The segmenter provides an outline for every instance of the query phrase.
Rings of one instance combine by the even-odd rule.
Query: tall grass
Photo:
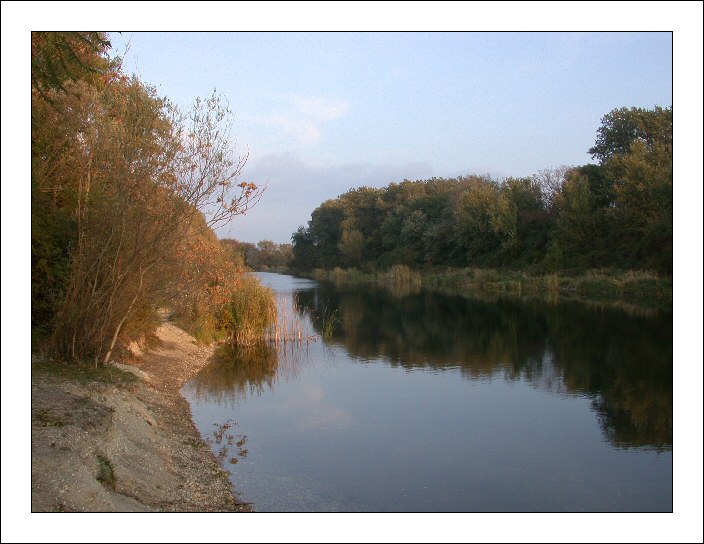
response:
[[[264,287],[256,277],[247,276],[233,294],[221,317],[221,326],[227,333],[228,341],[231,347],[244,348],[259,345],[271,345],[277,347],[301,347],[317,340],[318,336],[308,330],[308,322],[301,314],[296,300],[290,301],[288,297],[277,297],[272,288]]]
[[[234,346],[247,346],[256,344],[264,339],[269,328],[276,323],[277,315],[276,300],[273,290],[262,285],[256,277],[245,276],[236,290],[232,293],[229,303],[225,306],[221,322],[222,326],[227,333],[230,344]]]
[[[641,270],[631,271],[604,269],[565,271],[560,273],[534,274],[522,271],[472,267],[425,270],[422,274],[404,265],[394,265],[387,271],[374,274],[364,273],[354,269],[326,271],[319,268],[313,272],[314,279],[344,282],[359,282],[374,281],[388,287],[394,296],[402,297],[417,292],[422,286],[459,293],[467,292],[500,295],[545,297],[552,302],[564,297],[598,301],[603,300],[620,301],[643,306],[672,307],[672,279],[660,276],[654,272]]]
[[[413,270],[406,265],[396,264],[390,268],[387,274],[388,282],[393,285],[403,285],[420,286],[421,282],[421,276],[419,272]]]
[[[326,306],[324,309],[322,319],[322,330],[323,338],[328,339],[332,338],[332,336],[337,327],[341,324],[341,322],[338,316],[338,309],[332,310],[332,311]]]
[[[264,339],[267,343],[278,346],[297,345],[301,346],[317,340],[317,335],[311,333],[308,328],[307,321],[301,318],[297,300],[294,299],[290,306],[287,296],[279,299],[276,306],[278,311],[278,317],[265,332]]]
[[[320,281],[329,281],[337,283],[373,281],[375,278],[374,274],[366,273],[354,268],[343,269],[339,267],[336,267],[332,270],[328,270],[317,268],[312,270],[309,275],[313,279]]]

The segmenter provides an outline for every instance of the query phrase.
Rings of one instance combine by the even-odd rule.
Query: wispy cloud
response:
[[[244,168],[243,179],[268,187],[262,199],[245,217],[236,217],[232,223],[218,230],[220,237],[232,237],[244,241],[256,242],[265,238],[281,243],[290,241],[290,236],[298,227],[307,223],[313,210],[325,200],[336,197],[352,188],[361,186],[382,187],[394,182],[428,178],[435,174],[433,167],[428,163],[421,162],[396,164],[350,163],[337,165],[305,160],[294,152],[269,154],[253,160]]]
[[[293,96],[290,100],[297,109],[299,113],[309,117],[314,120],[321,122],[326,122],[341,118],[347,113],[348,105],[345,101],[339,100],[334,100],[322,97]]]
[[[293,95],[283,99],[283,104],[279,105],[279,112],[275,114],[250,117],[250,122],[256,125],[267,127],[271,132],[266,139],[277,141],[286,148],[300,149],[310,147],[322,140],[324,124],[343,118],[348,109],[348,105],[345,101],[320,97]]]
[[[318,142],[321,138],[321,131],[320,124],[312,120],[291,115],[284,114],[280,115],[270,116],[259,119],[261,124],[277,131],[277,137],[288,141],[295,144],[291,147],[308,147]]]

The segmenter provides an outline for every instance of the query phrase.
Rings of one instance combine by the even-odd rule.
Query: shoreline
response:
[[[193,424],[189,403],[180,393],[180,388],[209,362],[214,350],[212,346],[198,346],[192,336],[164,319],[156,333],[161,346],[145,354],[134,349],[135,356],[129,365],[113,365],[94,371],[32,360],[32,512],[58,512],[62,511],[105,512],[171,511],[176,512],[239,512],[252,510],[248,505],[238,502],[227,473],[219,464],[216,457]]]
[[[673,278],[661,277],[648,271],[613,271],[605,269],[593,269],[575,275],[562,272],[531,275],[524,271],[469,267],[464,268],[412,269],[400,264],[400,274],[392,275],[392,270],[381,272],[366,272],[353,268],[320,269],[289,271],[285,273],[315,280],[354,284],[369,283],[390,286],[394,289],[403,288],[408,292],[422,288],[463,296],[491,297],[502,296],[525,298],[540,298],[553,302],[560,300],[633,307],[643,309],[673,310]]]

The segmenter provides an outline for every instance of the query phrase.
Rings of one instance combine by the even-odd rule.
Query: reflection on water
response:
[[[575,302],[557,304],[509,299],[486,301],[425,291],[403,296],[373,286],[355,287],[323,284],[317,290],[297,292],[300,305],[314,316],[320,316],[324,304],[338,310],[342,323],[332,340],[360,361],[376,361],[382,358],[392,365],[410,369],[459,370],[463,377],[472,380],[501,374],[506,379],[526,381],[540,388],[560,393],[590,396],[607,438],[619,447],[640,446],[667,448],[672,445],[672,313],[663,313],[648,317],[630,317],[617,308],[591,307]]]
[[[266,273],[262,278],[293,304],[294,318],[321,337],[318,342],[304,348],[265,346],[223,353],[184,388],[199,428],[247,498],[254,499],[256,510],[548,511],[565,510],[612,511],[671,510],[672,390],[672,313],[654,311],[633,315],[616,307],[510,299],[476,299],[414,289],[401,292],[370,285],[354,286],[317,283]],[[323,315],[335,311],[341,321],[331,338],[322,339]]]
[[[287,381],[294,378],[306,360],[309,346],[304,342],[292,342],[285,344],[275,344],[263,343],[258,345],[239,347],[222,346],[216,350],[213,362],[206,366],[189,384],[197,398],[207,398],[211,401],[235,404],[238,400],[251,396],[261,395],[266,388],[270,389],[281,380]]]
[[[206,396],[211,399],[220,402],[234,397],[261,393],[265,387],[272,387],[277,378],[278,360],[276,347],[266,344],[262,344],[249,347],[232,349],[224,346],[218,349],[215,356],[215,362],[205,367],[192,382],[193,389],[198,397]]]

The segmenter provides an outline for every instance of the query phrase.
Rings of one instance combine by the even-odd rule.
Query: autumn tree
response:
[[[522,264],[534,264],[540,262],[544,257],[551,225],[548,205],[543,187],[535,177],[527,177],[523,178],[509,178],[503,181],[502,187],[507,199],[511,202],[511,207],[516,211],[516,232],[513,247],[515,257],[522,260]]]
[[[71,32],[31,32],[31,74],[32,90],[46,100],[51,100],[50,93],[57,91],[68,92],[71,83],[81,82],[98,85],[110,71],[110,62],[106,55],[111,45],[104,32]]]
[[[672,108],[655,107],[652,111],[637,108],[616,110],[604,118],[597,146],[590,150],[596,158],[600,159],[607,177],[612,185],[613,199],[613,215],[623,240],[622,249],[630,254],[630,263],[638,262],[666,273],[672,273],[673,170]],[[609,150],[605,154],[602,149]]]
[[[244,212],[258,201],[263,191],[251,182],[237,182],[247,157],[234,157],[230,137],[229,110],[215,93],[208,99],[198,100],[190,110],[183,112],[138,80],[115,73],[97,83],[90,78],[101,64],[81,55],[89,49],[91,36],[73,35],[57,36],[50,33],[33,40],[32,171],[32,197],[39,209],[53,212],[52,221],[45,221],[33,214],[33,325],[36,315],[53,328],[52,342],[56,353],[66,359],[107,362],[124,326],[139,307],[155,302],[155,297],[175,281],[185,243],[201,232]],[[57,224],[68,234],[68,246],[56,248],[51,241]],[[57,255],[62,257],[63,267],[46,264]],[[53,270],[62,270],[60,281],[50,277]],[[92,50],[100,55],[100,41]],[[64,67],[64,72],[56,73],[59,65]],[[54,320],[46,317],[55,312]]]
[[[468,251],[468,258],[472,261],[486,262],[486,255],[500,250],[507,251],[512,247],[517,233],[516,218],[516,210],[508,196],[497,183],[485,178],[472,178],[467,181],[467,187],[459,197],[455,211],[456,233],[458,243]]]
[[[87,89],[103,89],[108,82],[115,77],[119,63],[107,60],[106,52],[110,44],[105,34],[97,32],[32,32],[31,37],[32,64],[31,73],[32,94],[31,109],[31,212],[32,330],[44,336],[53,330],[56,309],[64,296],[70,275],[70,259],[76,245],[77,233],[76,228],[79,173],[85,165],[85,157],[80,148],[89,123],[88,105],[82,97]]]

